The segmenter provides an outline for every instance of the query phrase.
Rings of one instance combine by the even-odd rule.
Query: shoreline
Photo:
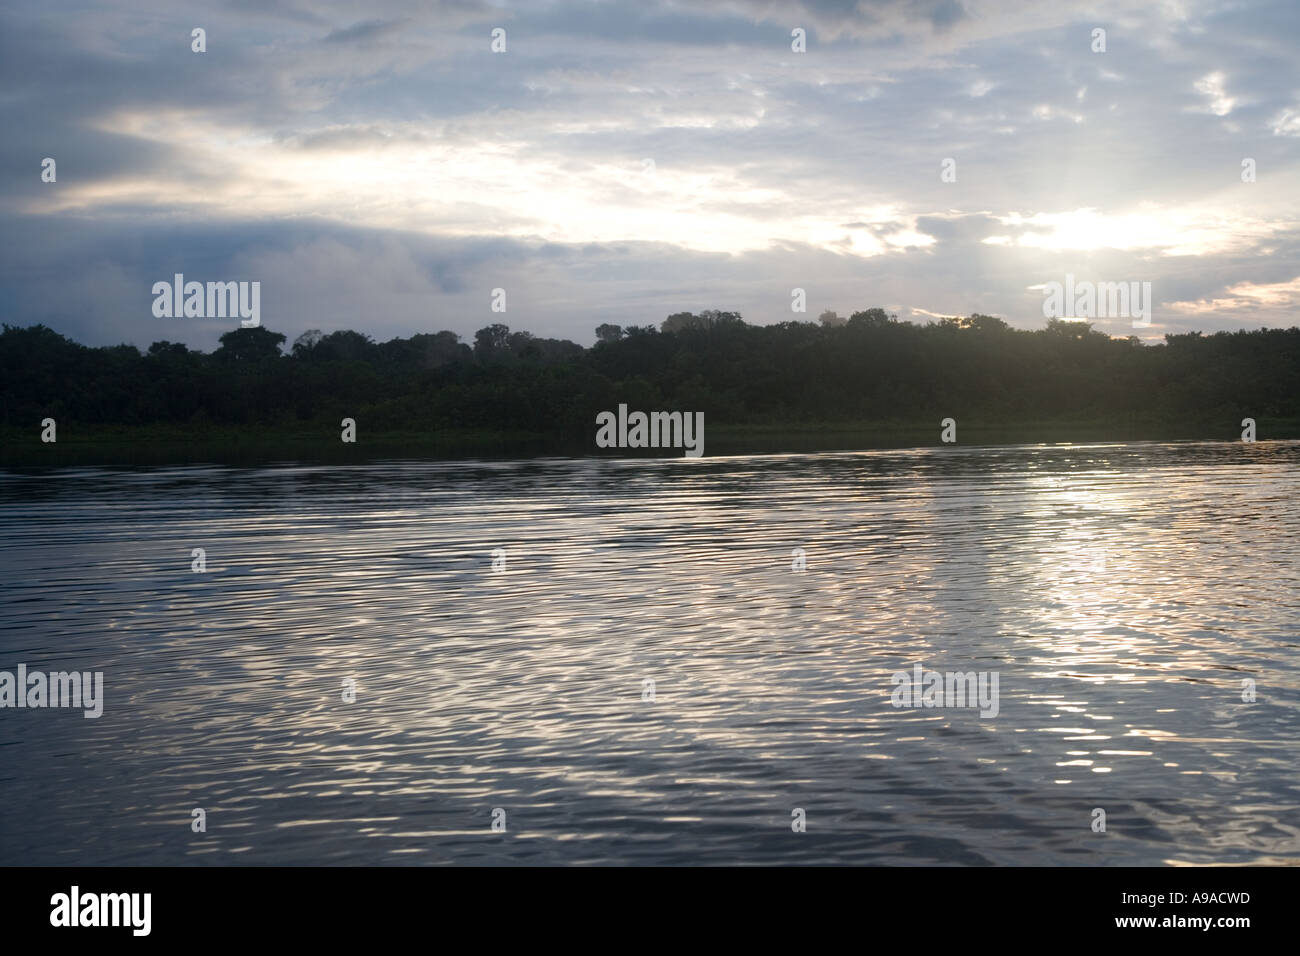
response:
[[[465,429],[436,432],[427,431],[359,433],[356,443],[342,443],[337,427],[287,428],[272,425],[196,430],[150,426],[93,426],[84,428],[61,424],[57,442],[41,443],[39,429],[0,428],[0,468],[43,466],[213,464],[239,464],[285,462],[346,463],[398,458],[444,460],[588,457],[673,459],[682,456],[679,449],[600,449],[595,444],[595,430],[585,436]],[[949,446],[941,441],[937,423],[825,423],[809,426],[785,424],[719,425],[705,431],[704,457],[858,451]],[[1232,422],[1124,423],[1087,421],[964,423],[958,418],[956,446],[1199,441],[1241,441],[1241,427]],[[1258,418],[1257,441],[1300,439],[1300,420]]]

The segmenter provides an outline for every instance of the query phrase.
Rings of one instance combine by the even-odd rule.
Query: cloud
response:
[[[1205,76],[1195,83],[1195,88],[1206,100],[1204,108],[1214,116],[1225,116],[1232,112],[1236,102],[1234,98],[1228,96],[1224,89],[1225,77],[1223,71],[1216,71]]]
[[[589,341],[597,323],[649,324],[684,308],[734,308],[758,323],[790,320],[790,288],[806,288],[812,311],[890,304],[915,317],[987,312],[1028,328],[1041,325],[1041,299],[1025,289],[1068,273],[1152,282],[1171,329],[1293,323],[1283,293],[1251,295],[1300,275],[1300,164],[1289,144],[1300,133],[1299,76],[1288,37],[1300,29],[1300,10],[1285,1],[1235,4],[1196,0],[1144,10],[1118,0],[1018,8],[987,0],[924,3],[721,0],[695,5],[414,3],[375,0],[360,21],[351,2],[290,2],[191,9],[153,0],[87,5],[54,19],[34,0],[19,0],[0,11],[0,118],[11,133],[0,145],[6,322],[45,322],[93,342],[169,338],[215,342],[215,329],[141,322],[137,289],[179,270],[208,278],[261,278],[271,326],[287,332],[334,323],[386,336],[446,327],[467,335],[493,319],[484,309],[491,288],[508,288],[512,327]],[[208,29],[208,53],[191,53],[188,32],[197,23]],[[494,55],[488,43],[493,26],[508,30],[508,52]],[[58,182],[40,182],[40,159],[58,160]],[[791,51],[791,28],[809,30],[807,53]],[[1091,30],[1107,28],[1108,53],[1091,52]],[[1241,182],[1241,159],[1256,160],[1257,181]],[[955,180],[941,178],[943,160],[955,161]]]
[[[324,37],[322,42],[339,44],[352,43],[363,43],[370,42],[391,34],[399,30],[409,21],[403,20],[386,21],[382,20],[365,20],[346,28],[333,30]]]

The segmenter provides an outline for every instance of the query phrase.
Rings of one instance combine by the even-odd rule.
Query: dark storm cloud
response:
[[[333,30],[322,39],[324,43],[350,43],[371,41],[391,34],[401,29],[403,25],[409,21],[402,20],[398,21],[369,20],[357,23],[345,29]]]

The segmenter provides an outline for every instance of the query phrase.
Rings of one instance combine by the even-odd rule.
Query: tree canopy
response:
[[[490,324],[475,334],[472,348],[452,332],[421,333],[380,343],[357,331],[305,332],[285,350],[285,336],[262,327],[227,331],[211,354],[160,340],[143,352],[132,346],[86,347],[41,325],[23,328],[5,325],[0,333],[0,395],[4,425],[29,427],[46,416],[88,424],[325,423],[352,416],[381,431],[476,428],[579,434],[589,430],[596,413],[626,403],[635,408],[705,412],[712,423],[783,425],[923,421],[951,415],[993,423],[1031,421],[1231,421],[1246,417],[1300,418],[1300,328],[1167,335],[1163,344],[1145,345],[1135,338],[1111,338],[1082,322],[1051,320],[1042,330],[1018,330],[996,317],[976,314],[917,325],[872,307],[843,320],[829,310],[816,321],[791,321],[765,326],[748,325],[736,311],[677,312],[656,327],[601,324],[591,348]]]

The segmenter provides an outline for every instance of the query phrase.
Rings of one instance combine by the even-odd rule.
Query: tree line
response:
[[[34,428],[47,415],[61,424],[101,425],[337,427],[342,417],[353,417],[372,433],[477,429],[575,436],[591,433],[596,414],[625,402],[631,409],[702,411],[711,425],[810,426],[935,422],[945,415],[994,423],[1043,422],[1237,422],[1243,417],[1300,419],[1300,328],[1167,335],[1160,345],[1107,336],[1083,322],[1052,320],[1039,330],[1017,330],[998,318],[979,314],[917,325],[873,307],[844,318],[828,311],[818,320],[751,326],[736,312],[677,313],[657,326],[600,325],[592,347],[489,324],[468,343],[449,330],[378,342],[358,331],[306,332],[286,347],[286,336],[263,327],[227,331],[211,353],[160,340],[143,352],[134,346],[86,347],[44,326],[4,326],[0,336],[0,414],[6,427]]]

